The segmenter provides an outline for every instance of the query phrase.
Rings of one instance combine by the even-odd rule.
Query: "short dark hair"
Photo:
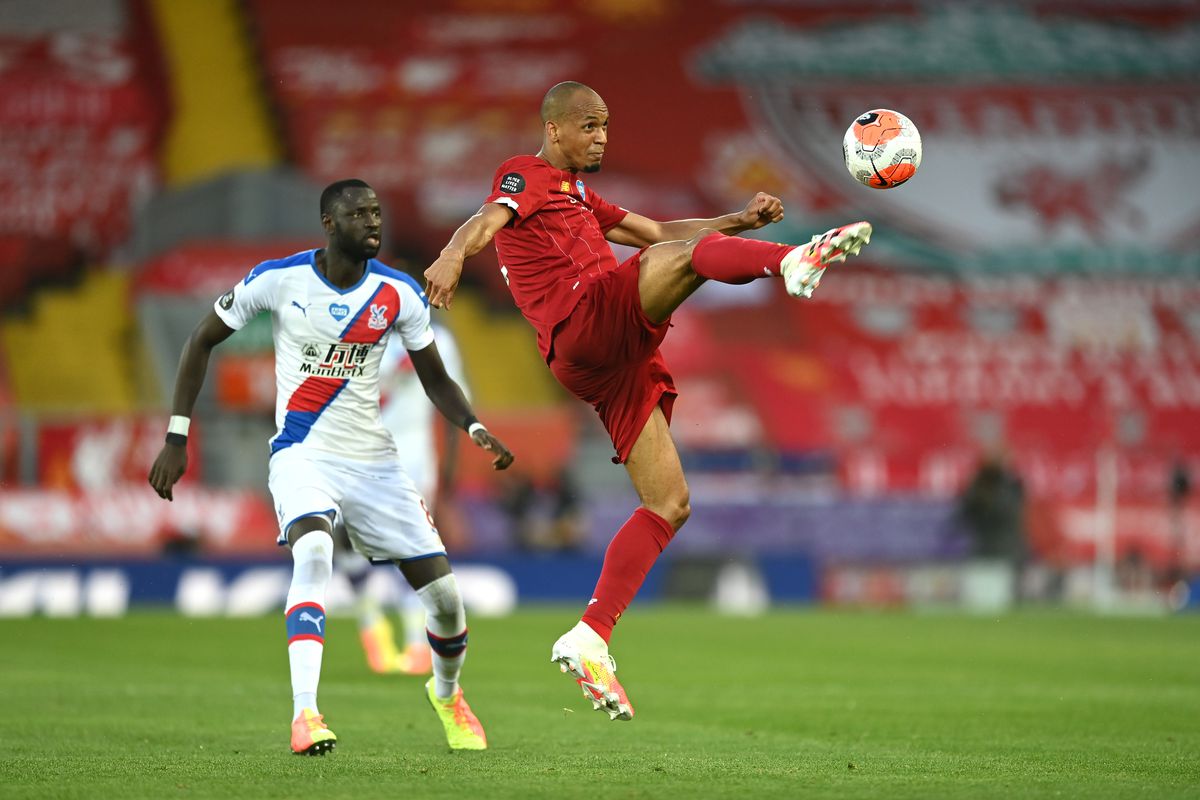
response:
[[[360,179],[350,178],[337,181],[327,186],[322,192],[320,198],[320,212],[322,216],[331,212],[333,204],[338,200],[345,189],[354,188],[372,189],[370,185]]]

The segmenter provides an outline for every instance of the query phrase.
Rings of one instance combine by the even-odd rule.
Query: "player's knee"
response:
[[[691,512],[689,495],[686,488],[668,498],[659,514],[677,531],[687,522]]]
[[[460,626],[465,618],[462,596],[454,574],[447,574],[418,589],[417,593],[429,616],[452,627]]]
[[[690,503],[685,500],[677,509],[671,520],[672,524],[677,531],[687,522],[690,517],[691,512]]]
[[[691,238],[687,239],[689,257],[691,252],[699,242],[708,237],[714,235],[720,235],[720,232],[712,228],[706,228],[699,229]]]

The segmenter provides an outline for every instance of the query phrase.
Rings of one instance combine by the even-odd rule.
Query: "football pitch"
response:
[[[4,718],[0,731],[0,797],[15,798],[608,798],[1139,798],[1200,797],[1200,616],[1135,619],[1035,611],[997,617],[780,610],[754,619],[722,617],[700,607],[636,606],[618,629],[613,651],[638,716],[630,723],[608,722],[548,660],[550,644],[576,619],[577,609],[538,608],[500,619],[474,619],[463,685],[489,736],[488,752],[450,753],[417,678],[371,675],[363,661],[352,618],[331,619],[320,698],[321,710],[339,738],[337,751],[324,758],[294,757],[287,748],[290,704],[283,618],[195,619],[143,611],[118,620],[0,620],[0,665]]]

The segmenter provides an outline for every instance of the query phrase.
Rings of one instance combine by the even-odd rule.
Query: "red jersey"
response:
[[[514,211],[514,217],[494,238],[501,270],[519,309],[536,330],[539,350],[544,358],[548,355],[553,328],[571,313],[588,282],[617,268],[617,261],[604,234],[621,222],[628,212],[604,200],[584,184],[579,174],[560,170],[537,156],[518,156],[505,161],[495,172],[492,192],[486,201],[502,204]]]

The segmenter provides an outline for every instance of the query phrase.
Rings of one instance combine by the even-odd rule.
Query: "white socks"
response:
[[[286,618],[289,658],[294,705],[293,720],[305,707],[317,712],[316,695],[320,674],[326,624],[325,605],[326,589],[332,573],[333,540],[325,531],[311,531],[300,538],[291,549],[294,563],[293,574],[286,602]]]
[[[426,627],[431,648],[436,697],[447,701],[458,692],[458,679],[465,656],[467,636],[465,612],[455,576],[448,574],[431,582],[416,592],[427,612]]]

